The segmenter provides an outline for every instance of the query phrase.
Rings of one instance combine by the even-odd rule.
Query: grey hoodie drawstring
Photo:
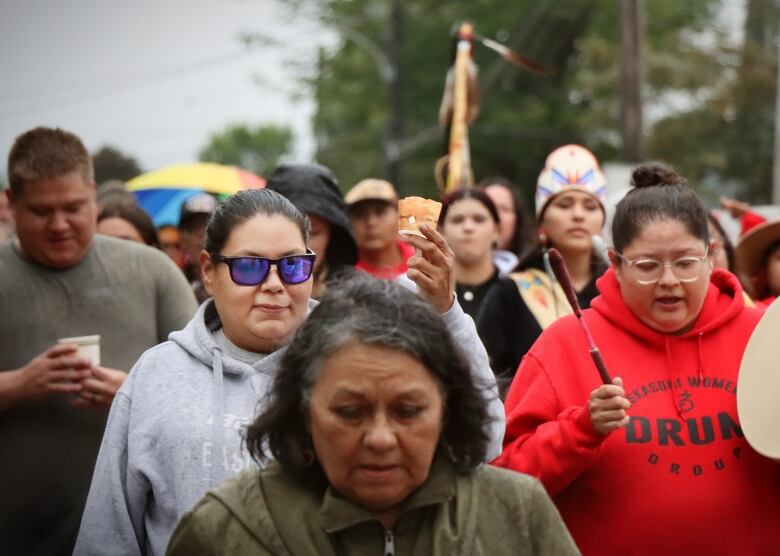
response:
[[[213,349],[213,387],[212,410],[212,445],[211,488],[216,487],[221,483],[225,476],[222,464],[224,436],[224,432],[223,421],[224,417],[223,390],[223,367],[221,353],[219,349]]]

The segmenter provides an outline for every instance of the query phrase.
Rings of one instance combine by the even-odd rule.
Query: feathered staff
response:
[[[448,140],[448,154],[437,162],[436,175],[440,190],[445,194],[460,188],[472,187],[474,180],[470,160],[470,153],[468,137],[468,127],[476,117],[479,111],[479,93],[477,81],[477,68],[473,61],[472,47],[474,40],[496,52],[506,60],[526,70],[542,75],[547,75],[551,72],[544,66],[520,55],[498,42],[474,34],[473,25],[467,22],[461,25],[456,34],[456,41],[454,63],[448,72],[443,96],[439,112],[439,120],[445,127],[449,127]],[[441,177],[442,171],[446,167],[446,179]]]
[[[470,151],[468,141],[468,126],[475,118],[479,110],[477,78],[477,70],[472,57],[473,26],[469,23],[463,23],[457,32],[454,65],[448,72],[439,113],[440,122],[449,128],[449,138],[448,153],[445,158],[447,165],[445,194],[457,189],[473,186],[473,175],[470,162]]]

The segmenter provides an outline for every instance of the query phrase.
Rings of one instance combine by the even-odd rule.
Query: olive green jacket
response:
[[[434,464],[428,479],[405,503],[403,513],[390,534],[364,509],[340,497],[330,488],[318,494],[295,481],[274,462],[265,471],[247,470],[207,494],[179,523],[166,551],[169,556],[209,555],[380,556],[385,554],[449,556],[453,555],[488,556],[536,554],[543,555],[574,555],[579,553],[556,509],[539,482],[529,476],[484,465],[467,475],[458,475],[447,461],[439,458]],[[394,552],[387,549],[391,538]]]

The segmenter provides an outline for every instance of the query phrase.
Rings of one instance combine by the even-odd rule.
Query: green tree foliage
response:
[[[446,71],[452,59],[450,33],[456,21],[471,20],[479,34],[496,39],[555,70],[550,78],[519,71],[479,45],[475,45],[475,61],[480,69],[481,113],[469,130],[475,178],[501,173],[519,183],[529,201],[545,157],[556,145],[579,141],[593,149],[602,161],[615,160],[620,152],[619,39],[618,1],[614,0],[474,0],[470,1],[404,0],[403,9],[401,81],[403,86],[405,140],[401,147],[403,167],[399,184],[403,192],[434,196],[433,163],[443,154],[445,140],[436,120]],[[727,181],[736,193],[745,193],[755,200],[764,195],[771,148],[775,50],[766,48],[767,41],[774,41],[775,32],[765,33],[757,48],[748,45],[757,32],[748,32],[745,46],[730,44],[728,35],[716,27],[721,0],[654,0],[643,2],[646,35],[644,52],[646,157],[664,159],[677,167],[694,184],[722,188]],[[392,39],[388,17],[394,0],[297,0],[311,8],[342,37],[337,46],[320,54],[316,77],[311,81],[318,108],[314,119],[319,161],[333,168],[346,188],[367,176],[386,176],[386,143],[389,113],[388,83],[381,77],[382,62],[353,36],[356,31],[387,53]],[[747,27],[777,29],[777,20],[770,0],[751,0]]]
[[[734,119],[725,138],[728,142],[728,163],[725,174],[744,183],[743,189],[746,199],[755,202],[769,202],[771,198],[772,170],[776,100],[778,36],[777,30],[780,23],[780,4],[775,0],[750,0],[745,25],[745,38],[741,51],[741,64],[736,78],[732,84],[733,95],[729,100],[733,107]]]
[[[110,180],[114,180],[127,181],[141,174],[142,170],[136,160],[132,157],[123,153],[118,149],[114,147],[105,145],[92,154],[95,174],[95,179],[98,184]]]
[[[199,153],[199,160],[237,166],[263,176],[269,175],[279,162],[281,158],[290,152],[293,139],[292,131],[286,126],[266,125],[252,126],[244,124],[231,124],[223,131],[212,135],[207,144]]]
[[[713,200],[721,194],[739,197],[754,203],[770,202],[775,116],[775,93],[777,74],[777,30],[780,23],[780,9],[774,0],[751,0],[748,5],[743,42],[732,46],[720,36],[714,47],[709,49],[709,59],[697,59],[692,70],[706,73],[707,88],[700,89],[697,103],[688,111],[668,116],[657,123],[651,136],[650,152],[655,156],[674,163],[699,189],[705,196]]]

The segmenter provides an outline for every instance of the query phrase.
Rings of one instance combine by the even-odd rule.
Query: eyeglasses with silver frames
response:
[[[702,271],[708,262],[709,248],[706,248],[704,256],[682,256],[668,262],[663,262],[649,258],[628,259],[618,252],[614,253],[625,265],[633,270],[634,278],[640,285],[649,285],[657,283],[662,276],[665,268],[670,268],[673,274],[679,282],[689,283],[698,280],[702,275]]]

